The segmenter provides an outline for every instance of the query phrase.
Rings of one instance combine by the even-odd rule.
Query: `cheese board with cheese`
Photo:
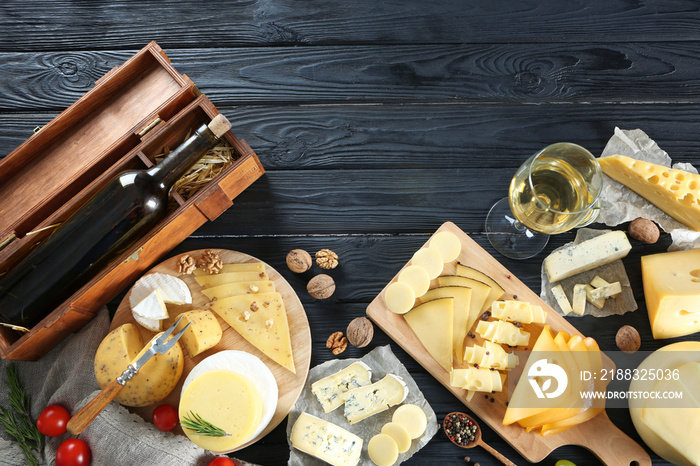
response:
[[[367,314],[381,329],[462,402],[530,462],[541,461],[559,446],[572,444],[583,446],[592,452],[606,464],[629,464],[633,461],[640,465],[651,465],[650,457],[643,448],[614,425],[604,411],[587,421],[554,435],[541,435],[537,431],[530,432],[516,423],[504,426],[503,421],[507,409],[508,395],[505,391],[488,391],[486,396],[475,395],[451,383],[458,371],[450,371],[451,354],[445,354],[439,362],[433,355],[452,349],[452,345],[443,345],[443,349],[434,349],[446,340],[446,332],[439,325],[440,302],[454,299],[435,296],[431,301],[419,299],[420,303],[406,315],[429,305],[430,319],[422,319],[419,315],[406,320],[405,315],[390,311],[386,298],[388,289],[399,281],[401,270],[368,306]],[[507,302],[520,301],[529,303],[533,309],[540,307],[544,312],[544,326],[537,323],[520,323],[504,335],[515,343],[528,333],[530,337],[525,350],[531,350],[545,329],[573,335],[580,335],[576,328],[551,308],[536,294],[452,222],[445,222],[425,244],[427,248],[436,236],[449,232],[460,240],[461,250],[455,260],[446,261],[441,276],[432,280],[430,288],[435,289],[461,281],[458,268],[467,268],[472,275],[480,275],[482,285],[474,284],[474,278],[469,278],[474,285],[472,293],[481,293],[485,299],[489,292],[487,288],[499,290],[500,298]],[[507,324],[492,325],[471,315],[468,320],[467,330],[475,327],[466,338],[467,346],[474,345],[475,350],[486,341],[482,336],[500,327],[511,328]],[[420,339],[412,329],[422,326],[435,327],[424,332]],[[607,369],[614,369],[614,363],[603,353],[602,364]],[[432,343],[426,335],[443,335]],[[481,290],[484,281],[491,281],[491,285]],[[485,308],[476,311],[480,317]],[[412,266],[410,261],[402,270]]]
[[[201,351],[191,343],[183,342],[185,356],[182,375],[170,394],[157,403],[127,408],[150,422],[154,409],[160,404],[166,403],[177,407],[180,403],[183,386],[193,385],[189,376],[193,369],[205,373],[204,365],[216,368],[214,358],[228,353],[236,355],[235,364],[242,368],[242,373],[255,367],[257,380],[260,369],[255,366],[262,360],[262,372],[271,373],[276,383],[277,403],[268,425],[250,440],[233,448],[227,448],[216,453],[227,453],[241,449],[257,441],[271,431],[286,417],[302,391],[308,374],[311,355],[311,334],[305,311],[298,297],[287,281],[272,267],[247,254],[230,250],[216,249],[193,251],[165,260],[144,275],[154,283],[165,276],[175,277],[185,283],[192,297],[178,298],[177,286],[168,287],[158,281],[160,287],[156,293],[161,301],[164,294],[170,296],[170,302],[188,301],[192,303],[167,305],[168,317],[162,321],[164,327],[172,323],[179,314],[184,313],[194,323],[200,316],[200,310],[211,311],[221,329],[221,337],[215,345]],[[250,334],[242,336],[247,330],[236,326],[244,321],[236,316],[226,316],[226,305],[242,299],[253,317],[245,320],[255,325],[258,316],[267,320],[275,312],[285,311],[291,348],[291,358],[280,357]],[[149,330],[143,324],[153,324],[131,311],[135,302],[148,304],[148,290],[142,290],[144,281],[138,281],[118,306],[109,331],[113,331],[127,324],[134,324],[145,342],[154,336],[157,326]],[[220,258],[221,273],[209,274],[201,268],[182,269],[186,258],[206,257]],[[223,275],[249,274],[258,280],[204,287],[212,281],[227,280]],[[259,298],[260,309],[256,313],[250,306],[257,306],[251,297]],[[200,328],[206,330],[211,323],[200,323]],[[236,289],[244,287],[243,295],[236,295]],[[278,325],[271,323],[266,326],[271,331]],[[175,433],[184,434],[183,429],[177,426]],[[241,269],[257,270],[252,272],[231,271]],[[210,345],[199,340],[204,349]],[[146,286],[157,286],[146,281]],[[249,359],[246,353],[255,357]]]

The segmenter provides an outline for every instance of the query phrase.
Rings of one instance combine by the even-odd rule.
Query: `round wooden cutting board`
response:
[[[178,407],[183,382],[194,366],[205,358],[222,350],[241,350],[257,356],[271,371],[277,381],[279,396],[276,410],[269,424],[261,434],[249,442],[235,449],[220,453],[229,453],[243,448],[257,441],[271,431],[287,416],[303,389],[309,370],[311,354],[311,337],[309,323],[304,309],[297,295],[287,281],[273,268],[265,263],[265,271],[282,297],[286,308],[296,374],[281,366],[266,356],[242,337],[217,315],[223,333],[221,341],[214,347],[191,359],[185,352],[185,366],[181,379],[171,394],[161,402],[150,406],[128,409],[150,422],[153,411],[157,405],[165,403]],[[209,300],[201,291],[203,287],[198,284],[193,274],[179,274],[177,265],[180,255],[166,260],[153,268],[148,273],[158,272],[181,278],[190,288],[193,303],[185,305],[167,305],[171,318],[163,322],[163,329],[168,328],[179,313],[194,309],[209,309]],[[131,289],[120,304],[111,323],[110,331],[126,323],[133,323],[140,331],[145,343],[149,341],[155,334],[136,323],[132,315],[129,301]],[[252,256],[234,251],[219,249],[211,249],[214,253],[218,254],[224,264],[233,263],[262,262]],[[195,259],[201,256],[204,250],[187,252]],[[179,425],[174,432],[184,435]]]

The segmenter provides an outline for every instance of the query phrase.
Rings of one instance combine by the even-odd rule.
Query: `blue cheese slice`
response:
[[[373,415],[384,411],[404,401],[408,393],[408,388],[401,378],[392,374],[388,374],[384,378],[373,384],[352,390],[341,395],[345,403],[344,414],[351,425]]]
[[[342,394],[354,389],[371,384],[371,368],[359,360],[344,369],[336,373],[315,382],[311,385],[311,391],[318,399],[326,413],[330,412],[344,403]]]
[[[334,466],[356,466],[359,462],[362,450],[363,440],[359,437],[334,424],[303,412],[295,422],[292,428],[290,439],[292,446],[297,449],[313,456]]]

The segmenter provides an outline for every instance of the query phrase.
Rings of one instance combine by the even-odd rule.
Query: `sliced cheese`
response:
[[[360,361],[357,361],[340,371],[317,381],[311,385],[311,391],[322,405],[324,412],[328,413],[343,404],[342,394],[354,389],[371,384],[371,371],[370,367]]]
[[[461,242],[456,235],[448,231],[444,231],[434,234],[429,243],[429,248],[436,250],[441,256],[445,263],[453,261],[459,256],[462,247]]]
[[[177,277],[161,273],[150,273],[139,279],[133,286],[129,297],[129,301],[132,309],[139,303],[155,290],[158,289],[164,302],[177,305],[188,304],[192,304],[192,297],[189,289],[186,283]]]
[[[546,319],[546,314],[541,307],[524,301],[507,300],[503,301],[493,301],[491,308],[491,316],[497,319],[526,324],[535,323],[544,324]]]
[[[456,266],[456,275],[462,276],[473,279],[486,284],[491,288],[489,293],[481,309],[481,312],[488,310],[494,301],[502,298],[505,293],[505,291],[497,282],[487,275],[469,266],[459,263]]]
[[[155,354],[124,387],[114,400],[122,405],[135,407],[146,406],[161,401],[170,394],[175,387],[182,374],[184,366],[184,357],[178,341],[166,354]],[[104,388],[122,374],[132,362],[136,361],[151,345],[144,345],[138,329],[133,324],[124,324],[108,334],[100,344],[95,354],[94,367],[96,379],[100,388]],[[157,338],[162,334],[156,334],[153,339]]]
[[[569,301],[563,289],[561,284],[552,287],[551,291],[560,308],[565,315],[570,314],[573,310]]]
[[[408,388],[401,378],[392,374],[387,374],[384,378],[370,385],[365,386],[346,392],[341,395],[345,403],[344,408],[344,415],[351,424],[361,421],[373,415],[384,411],[404,401],[408,393]]]
[[[519,360],[518,356],[513,353],[507,353],[501,346],[490,341],[486,340],[483,345],[476,345],[465,348],[464,361],[469,364],[474,364],[484,368],[493,368],[499,370],[510,370],[518,364]]]
[[[261,262],[249,262],[251,263],[246,263],[224,264],[219,273],[246,272],[265,272],[265,264]],[[210,275],[206,270],[201,268],[197,268],[193,272],[194,276]]]
[[[334,466],[356,466],[360,459],[362,451],[363,440],[359,437],[336,425],[303,412],[295,422],[292,428],[290,439],[292,446],[299,450],[322,460]]]
[[[454,298],[448,297],[432,300],[418,305],[404,316],[406,321],[428,352],[445,370],[449,371],[452,366],[453,344]]]
[[[453,369],[450,374],[450,385],[471,391],[480,392],[500,392],[503,388],[503,379],[498,371],[485,368],[470,367],[462,369]]]
[[[586,284],[575,284],[573,290],[573,298],[572,309],[573,313],[579,315],[583,315],[585,311],[586,301],[587,296],[586,289]],[[593,300],[601,299],[592,297]]]
[[[178,332],[189,323],[190,325],[182,336],[180,341],[191,358],[217,345],[221,339],[222,335],[222,329],[215,315],[210,310],[193,310],[180,314],[182,318],[177,326],[176,331]]]
[[[605,299],[593,299],[591,294],[595,289],[594,287],[587,283],[585,287],[586,291],[586,300],[595,306],[599,309],[603,308],[605,304]]]
[[[163,320],[151,319],[145,318],[137,314],[132,311],[132,315],[135,321],[142,326],[147,329],[154,332],[159,332],[163,330],[162,325]]]
[[[700,248],[691,250],[663,253],[645,256],[641,258],[643,286],[650,321],[654,338],[669,338],[687,335],[700,331]]]
[[[609,285],[609,282],[608,282],[600,277],[601,276],[596,275],[591,281],[590,284],[592,287],[597,288],[604,286]]]
[[[402,424],[394,422],[388,422],[381,428],[381,433],[389,435],[395,442],[398,448],[398,453],[404,453],[410,448],[412,439],[407,429]]]
[[[209,288],[202,290],[202,293],[211,300],[215,300],[237,295],[275,292],[276,290],[274,282],[267,280],[255,280],[257,281],[245,282],[231,283]]]
[[[392,466],[398,458],[399,451],[398,446],[392,437],[384,433],[380,433],[373,436],[368,443],[368,454],[371,461],[377,466]]]
[[[554,252],[545,258],[543,265],[550,282],[553,283],[585,271],[590,270],[626,256],[632,248],[624,231],[612,231],[579,243],[564,247]]]
[[[132,313],[136,314],[145,319],[156,320],[161,320],[169,317],[168,312],[159,289],[155,289],[141,301],[137,305],[132,308]]]
[[[482,314],[486,302],[491,291],[491,287],[488,285],[475,279],[456,275],[446,275],[437,278],[439,286],[463,286],[472,289],[472,297],[470,303],[470,312],[469,319],[467,323],[467,329],[469,331]]]
[[[402,270],[399,274],[397,280],[400,283],[404,283],[412,289],[416,298],[421,297],[428,289],[430,285],[430,275],[426,269],[417,265],[410,265]]]
[[[264,272],[232,272],[228,273],[222,273],[214,275],[201,275],[194,278],[198,284],[207,288],[212,288],[231,283],[250,282],[256,281],[269,280],[268,275]]]
[[[618,294],[622,291],[620,282],[615,282],[600,287],[595,289],[590,292],[592,300],[597,300],[609,298],[614,296]]]
[[[417,439],[423,435],[427,427],[427,417],[422,408],[414,404],[403,404],[395,410],[392,416],[392,422],[403,425],[407,430],[412,439]]]
[[[497,344],[506,344],[510,346],[527,346],[529,342],[530,333],[525,331],[509,322],[501,321],[481,321],[477,324],[476,333],[480,335],[485,339]]]
[[[440,254],[440,253],[433,249],[427,248],[420,248],[413,256],[410,263],[423,267],[428,273],[431,280],[439,276],[442,272],[444,267],[444,263]]]
[[[282,298],[278,292],[234,296],[218,300],[212,304],[212,309],[226,322],[244,338],[268,357],[295,374],[295,369],[292,350],[291,339],[286,312]]]
[[[439,298],[449,297],[454,298],[453,327],[453,335],[452,333],[454,358],[461,362],[463,355],[463,345],[468,332],[471,296],[472,291],[470,288],[457,286],[446,286],[432,289],[425,293],[420,299],[421,303]]]
[[[404,314],[412,309],[416,301],[416,297],[412,287],[405,283],[399,282],[394,282],[387,287],[384,298],[388,309],[392,312],[398,314]]]
[[[607,156],[598,159],[604,173],[632,190],[643,197],[675,219],[696,230],[700,230],[700,175],[647,162],[620,155]]]

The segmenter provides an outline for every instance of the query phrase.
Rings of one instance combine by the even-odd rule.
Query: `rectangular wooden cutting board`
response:
[[[505,426],[501,423],[506,409],[507,396],[506,392],[491,394],[485,397],[483,393],[476,393],[470,402],[466,401],[467,391],[451,386],[449,382],[449,372],[439,365],[423,346],[401,315],[394,314],[387,308],[384,299],[386,286],[367,308],[367,314],[376,324],[474,413],[494,430],[526,459],[531,462],[539,462],[560,446],[570,444],[580,445],[588,449],[607,465],[629,465],[636,461],[638,465],[650,465],[651,461],[645,450],[611,422],[606,413],[602,413],[591,420],[561,433],[545,437],[535,432],[528,433],[517,424]],[[457,260],[446,264],[442,275],[454,274],[457,262],[470,266],[486,274],[504,288],[506,295],[501,299],[518,299],[542,306],[547,313],[546,323],[550,325],[554,333],[564,331],[572,335],[581,333],[458,227],[450,221],[442,225],[436,232],[449,231],[457,235],[462,244],[462,250]],[[542,325],[530,324],[522,327],[531,334],[530,345],[534,344],[542,329]],[[603,363],[607,370],[615,367],[610,358],[603,354]],[[399,271],[390,283],[396,281]],[[520,364],[526,364],[522,359]]]

